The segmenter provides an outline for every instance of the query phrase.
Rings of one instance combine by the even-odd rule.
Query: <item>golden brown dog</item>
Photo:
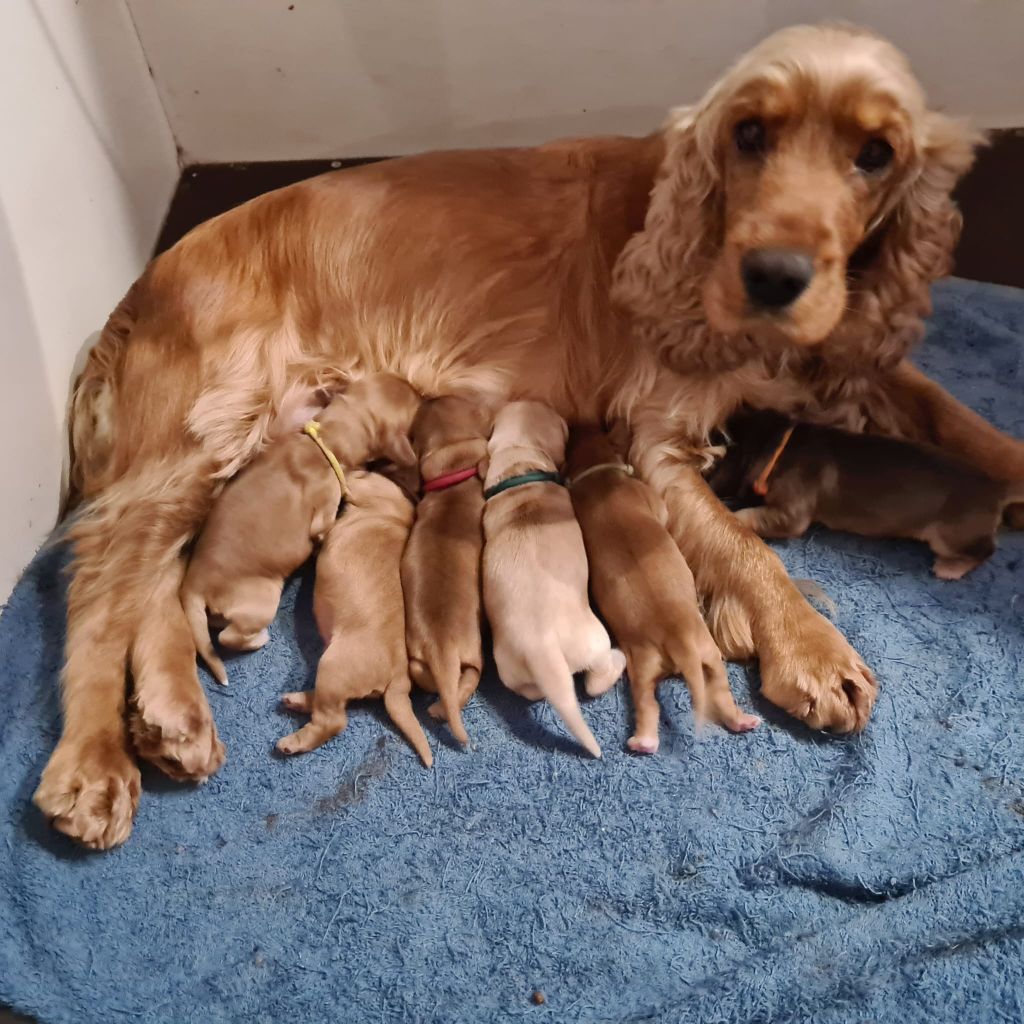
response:
[[[755,729],[761,719],[739,710],[730,690],[722,657],[700,613],[693,576],[666,527],[667,513],[663,501],[645,484],[634,477],[620,450],[599,426],[573,426],[566,461],[566,475],[573,506],[582,531],[589,564],[591,590],[600,613],[625,654],[636,719],[634,734],[628,739],[628,747],[638,753],[655,753],[658,748],[659,709],[656,696],[657,683],[667,675],[681,673],[690,691],[696,723],[711,721],[737,733]]]
[[[227,485],[212,510],[190,560],[180,597],[198,650],[219,682],[227,684],[227,673],[210,640],[207,616],[224,625],[217,638],[226,648],[255,651],[269,640],[268,628],[276,614],[285,580],[311,556],[313,549],[334,522],[343,496],[341,483],[324,451],[306,434],[293,434],[272,445]],[[373,458],[387,458],[403,466],[416,462],[407,435],[420,399],[409,384],[393,374],[377,374],[354,383],[322,412],[318,418],[320,439],[344,467],[359,466]]]
[[[586,671],[586,692],[593,697],[606,692],[620,678],[626,661],[621,651],[612,648],[607,632],[590,609],[587,586],[587,559],[580,530],[564,485],[559,481],[532,481],[538,474],[556,478],[564,455],[568,425],[543,403],[522,401],[508,404],[497,414],[488,449],[489,463],[485,484],[483,579],[484,602],[493,637],[494,656],[500,678],[509,689],[530,700],[548,699],[575,738],[595,757],[601,757],[601,749],[583,717],[576,698],[573,673]]]
[[[433,764],[429,744],[411,704],[400,564],[414,516],[414,507],[396,484],[379,474],[359,471],[349,474],[349,493],[343,514],[330,529],[317,559],[313,611],[326,648],[318,666],[314,690],[286,693],[282,699],[285,708],[312,716],[311,721],[277,743],[277,750],[288,755],[312,751],[346,729],[348,701],[382,696],[387,712],[428,768]]]
[[[626,417],[634,440],[630,461],[667,503],[670,529],[695,577],[713,635],[726,657],[759,657],[763,695],[813,727],[847,732],[865,727],[878,690],[871,672],[834,626],[808,606],[771,550],[719,503],[700,476],[710,432],[744,402],[831,424],[933,442],[1001,480],[1024,481],[1024,444],[993,429],[904,360],[922,335],[931,281],[947,272],[960,221],[950,191],[971,162],[975,133],[929,107],[903,56],[883,40],[854,28],[797,26],[766,39],[650,137],[570,140],[532,148],[426,154],[339,171],[261,197],[203,225],[151,264],[114,311],[76,386],[71,421],[73,490],[91,504],[74,525],[75,573],[69,594],[63,733],[34,799],[57,828],[91,846],[114,846],[129,835],[140,779],[125,725],[125,669],[132,660],[133,698],[158,742],[145,756],[176,756],[208,773],[213,724],[175,597],[182,552],[200,529],[219,485],[261,450],[280,408],[313,389],[377,370],[400,372],[424,394],[474,393],[492,400],[538,398],[571,420]],[[185,632],[157,663],[136,657],[154,623]]]
[[[423,402],[412,426],[411,439],[419,460],[423,494],[401,565],[406,612],[406,633],[410,675],[419,687],[440,697],[430,710],[433,715],[446,718],[453,734],[463,745],[469,742],[460,711],[478,687],[482,667],[480,562],[483,543],[483,483],[492,414],[486,406],[461,397],[447,396]]]

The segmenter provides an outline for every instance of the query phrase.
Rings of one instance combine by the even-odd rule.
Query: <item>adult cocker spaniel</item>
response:
[[[700,476],[711,433],[742,401],[832,423],[931,441],[1006,479],[1024,480],[1024,444],[999,433],[903,361],[921,334],[931,281],[947,271],[960,222],[949,192],[971,162],[976,137],[966,126],[930,110],[903,57],[881,38],[847,27],[794,27],[774,35],[740,60],[697,104],[674,111],[661,132],[648,137],[574,140],[527,149],[434,153],[338,172],[269,194],[204,224],[151,264],[112,315],[75,388],[71,425],[73,488],[86,504],[72,531],[77,561],[69,598],[63,732],[34,798],[56,827],[90,847],[107,848],[128,838],[140,790],[135,750],[178,777],[201,779],[218,769],[224,757],[197,674],[194,647],[178,598],[185,551],[218,489],[318,387],[384,368],[404,375],[426,395],[465,390],[496,398],[542,398],[567,418],[626,415],[633,430],[633,462],[668,503],[678,543],[692,568],[717,642],[728,657],[758,656],[764,695],[814,728],[863,729],[877,693],[873,674],[833,626],[807,605],[772,552],[719,505]],[[133,680],[126,708],[125,669]]]

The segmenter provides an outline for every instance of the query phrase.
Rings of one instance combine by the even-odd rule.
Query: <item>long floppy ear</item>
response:
[[[722,228],[722,217],[715,103],[674,109],[664,128],[666,152],[652,191],[644,228],[628,241],[613,270],[612,299],[632,313],[641,333],[660,348],[672,346],[682,341],[682,329],[679,338],[664,336],[683,321],[702,320],[701,274],[699,267],[715,247]]]
[[[923,335],[922,318],[931,313],[930,284],[951,271],[953,251],[960,234],[962,218],[950,195],[958,180],[972,165],[975,148],[984,138],[966,123],[937,113],[926,113],[920,129],[918,164],[904,190],[897,194],[894,207],[882,217],[880,249],[855,286],[867,324],[851,324],[870,348],[867,355],[883,368],[895,365]]]
[[[399,467],[418,466],[419,460],[407,434],[396,432],[386,439],[381,452]]]

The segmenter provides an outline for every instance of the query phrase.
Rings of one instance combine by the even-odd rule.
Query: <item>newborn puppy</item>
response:
[[[585,689],[593,697],[606,691],[618,680],[626,663],[622,652],[611,648],[609,635],[588,606],[588,571],[583,539],[568,494],[556,472],[564,456],[567,423],[542,402],[513,402],[499,411],[488,447],[489,463],[485,483],[483,578],[484,603],[493,634],[494,656],[501,679],[508,688],[530,700],[548,698],[575,738],[595,757],[601,757],[600,748],[581,713],[575,694],[573,673],[587,669]]]
[[[738,733],[755,728],[761,720],[738,709],[731,693],[722,657],[699,611],[693,575],[666,527],[667,509],[652,489],[635,477],[611,439],[597,426],[576,426],[571,433],[566,468],[572,504],[581,527],[590,569],[590,586],[599,611],[625,653],[636,718],[634,733],[626,744],[637,753],[656,753],[659,743],[659,708],[656,696],[657,683],[667,675],[681,673],[690,690],[696,723],[710,720]]]
[[[326,648],[318,666],[314,690],[284,694],[282,702],[287,709],[312,715],[311,722],[278,742],[277,749],[284,754],[296,754],[316,749],[347,727],[346,703],[357,698],[383,697],[387,712],[428,768],[433,764],[428,741],[413,711],[405,638],[404,604],[400,574],[401,557],[413,522],[413,506],[397,484],[378,474],[359,471],[349,474],[349,491],[344,512],[328,533],[316,562],[313,612]]]
[[[1001,483],[933,448],[894,439],[793,422],[774,412],[745,412],[732,418],[726,428],[732,443],[709,477],[710,486],[722,497],[743,505],[763,498],[764,505],[740,509],[736,516],[758,534],[768,537],[798,537],[813,523],[866,536],[914,539],[926,542],[936,556],[932,572],[941,579],[958,579],[991,556],[1004,506],[1021,499],[1020,486]]]
[[[271,445],[227,484],[213,508],[195,546],[181,590],[181,599],[198,651],[219,683],[227,683],[227,673],[210,640],[207,615],[224,626],[218,637],[223,646],[238,650],[256,650],[270,639],[267,628],[276,614],[284,581],[310,557],[314,547],[334,521],[343,496],[342,483],[325,450],[307,433],[294,433]],[[419,404],[419,395],[401,377],[383,373],[356,380],[322,412],[318,419],[320,440],[342,467],[357,467],[374,458],[386,458],[400,465],[413,466],[416,459],[406,435]]]
[[[453,734],[462,745],[469,743],[460,712],[478,686],[482,667],[480,561],[483,544],[482,521],[484,501],[481,469],[485,464],[491,417],[487,409],[462,397],[446,396],[423,402],[412,425],[411,439],[419,460],[424,491],[402,562],[402,584],[405,596],[406,634],[410,676],[419,687],[441,697],[429,710],[434,717],[445,717]]]

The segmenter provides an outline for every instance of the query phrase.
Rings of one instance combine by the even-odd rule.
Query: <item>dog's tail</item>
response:
[[[410,658],[410,673],[414,681],[420,688],[438,695],[440,706],[452,734],[458,742],[464,746],[468,746],[469,738],[462,721],[460,693],[466,674],[475,670],[469,669],[462,673],[458,653],[453,650],[436,672],[426,661],[419,658]],[[437,712],[433,707],[431,711],[432,716],[436,716]]]
[[[602,756],[601,748],[583,717],[576,695],[573,677],[563,654],[556,644],[545,645],[528,663],[537,685],[545,697],[551,704],[575,739],[596,759]]]
[[[462,721],[460,693],[463,681],[462,666],[457,652],[452,651],[447,663],[441,668],[440,677],[435,677],[439,699],[451,732],[458,742],[464,746],[469,746],[469,738]]]
[[[427,737],[415,715],[410,696],[412,683],[407,675],[398,677],[389,685],[384,695],[385,706],[392,720],[414,749],[426,767],[432,767],[433,758]]]
[[[227,685],[228,681],[226,669],[222,660],[216,655],[210,635],[205,600],[200,592],[183,589],[181,593],[182,605],[191,630],[196,649],[214,677],[222,685]]]

